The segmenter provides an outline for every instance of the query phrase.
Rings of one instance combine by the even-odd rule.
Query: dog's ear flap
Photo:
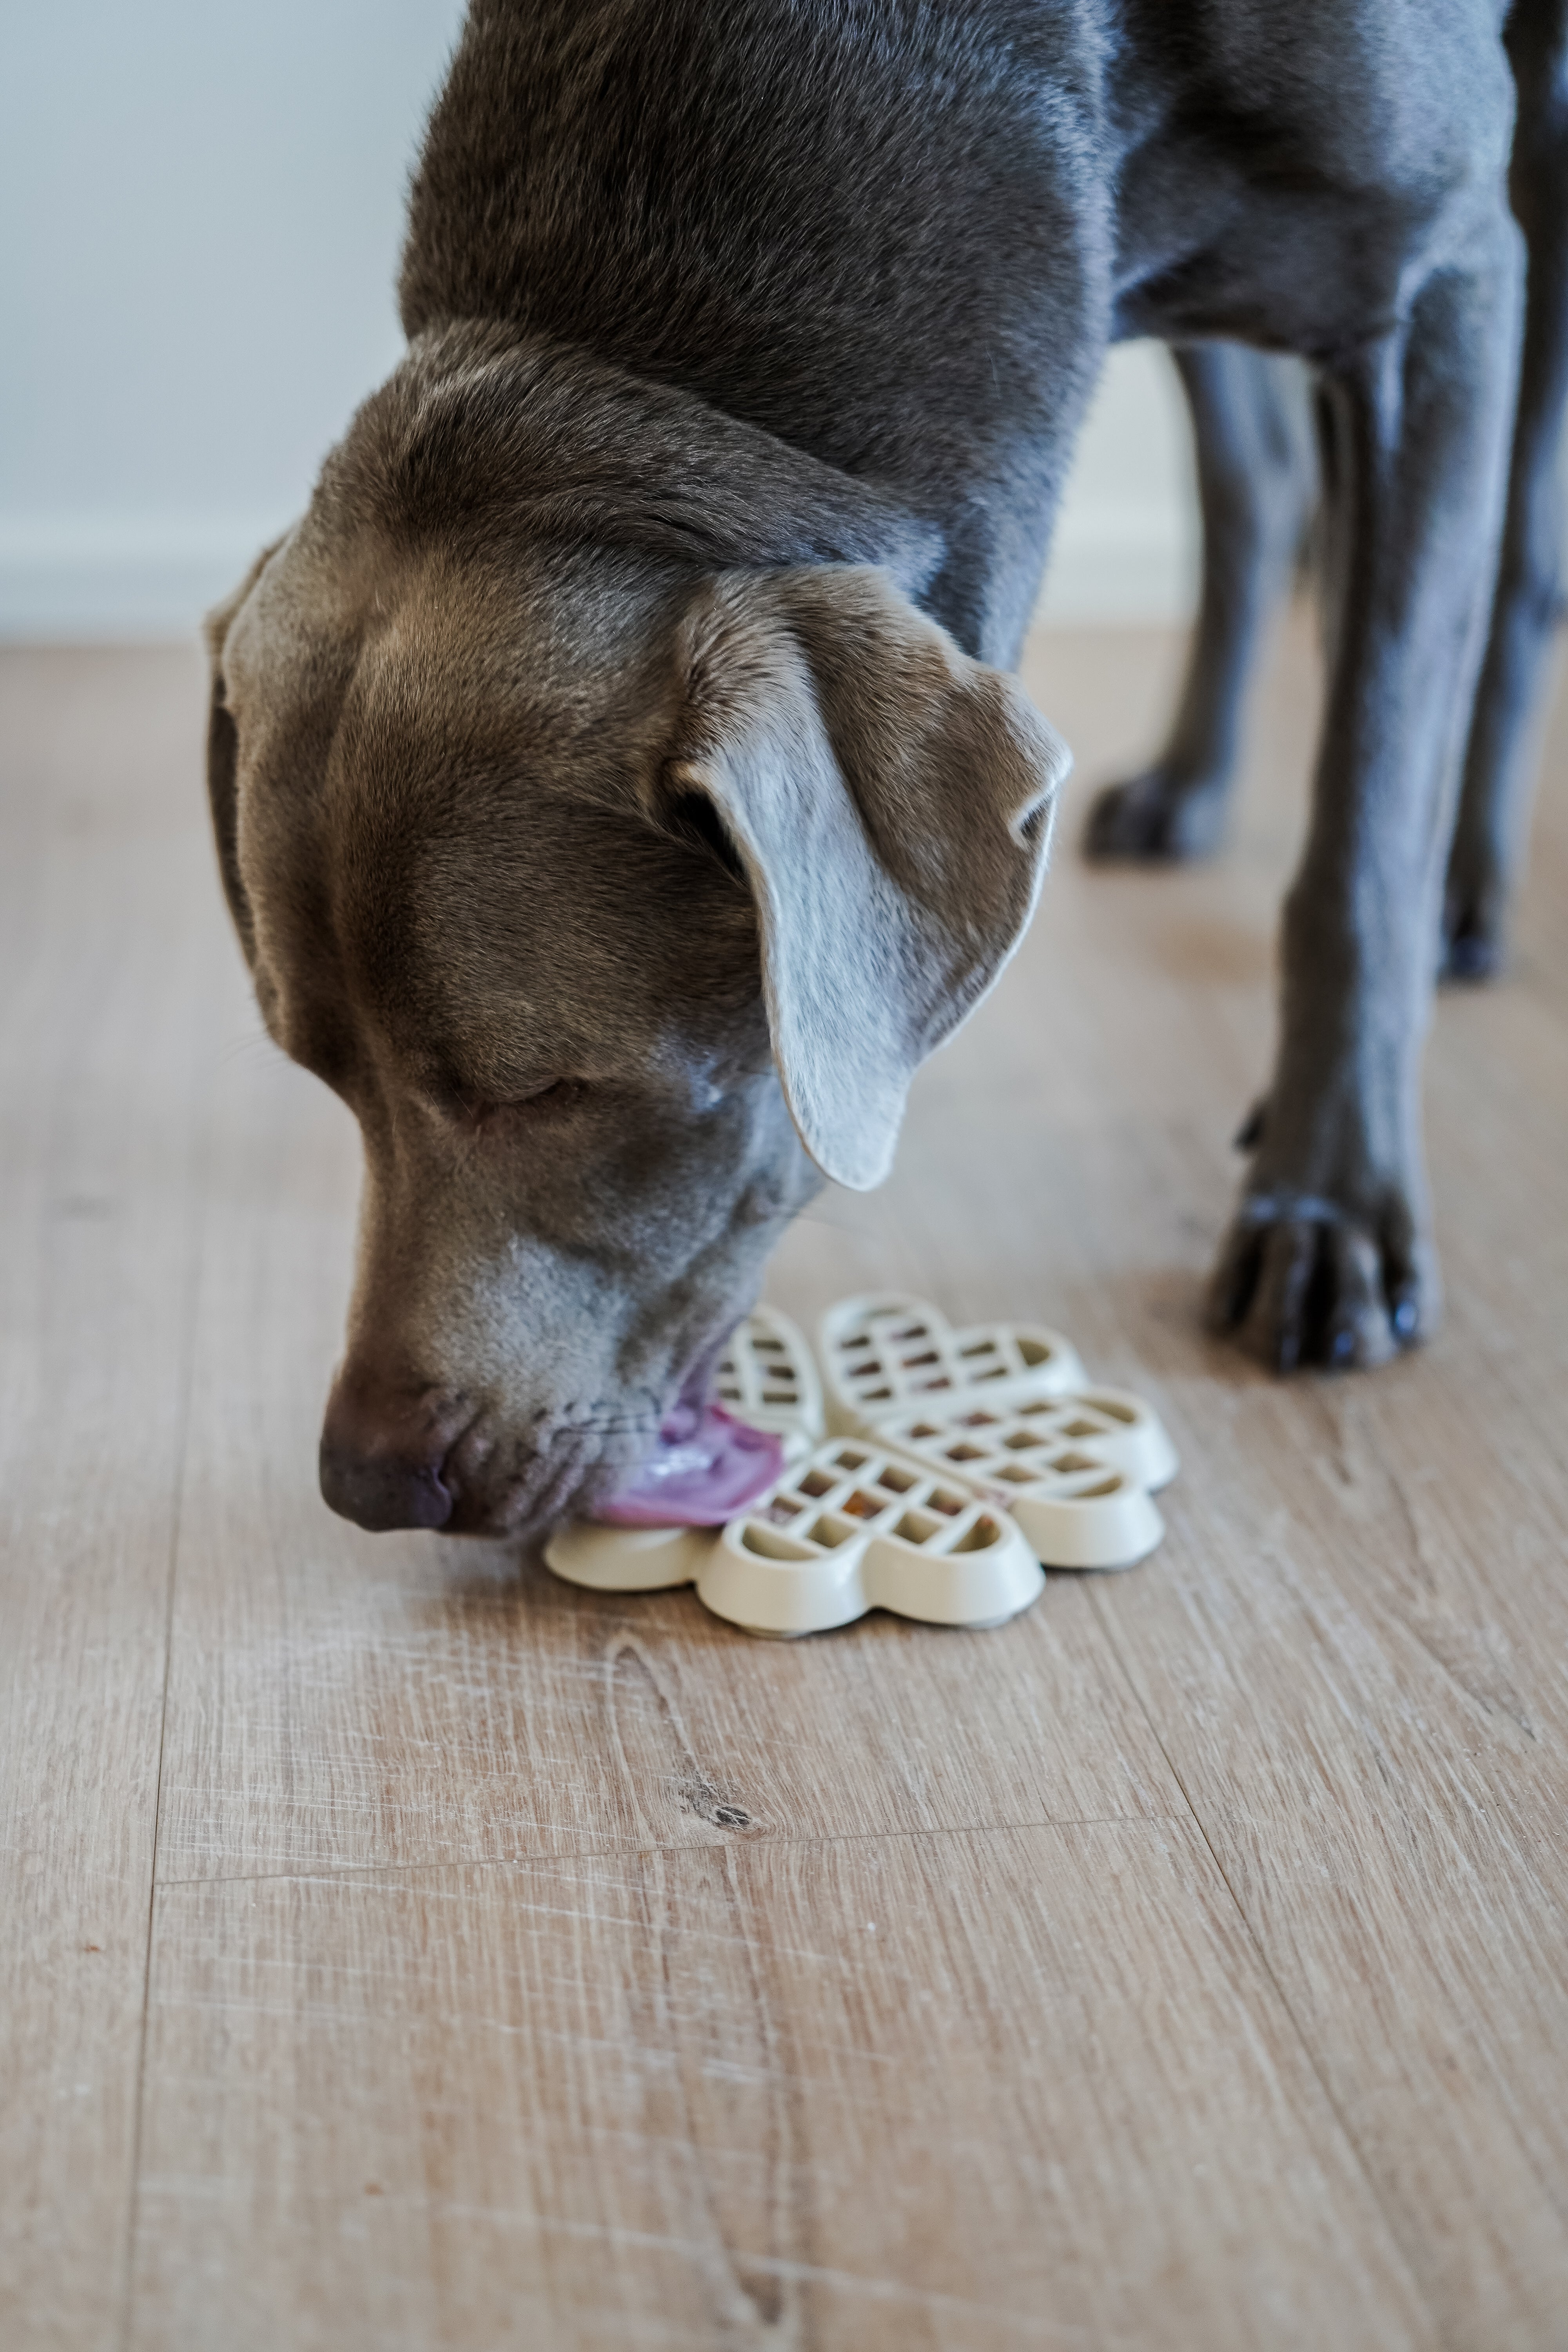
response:
[[[226,703],[222,656],[228,631],[279,541],[275,541],[262,551],[239,585],[205,617],[203,627],[209,656],[210,685],[206,755],[207,791],[219,870],[225,895],[247,961],[255,961],[254,922],[239,871],[237,850],[237,731]]]
[[[854,1190],[873,1187],[889,1172],[909,1086],[921,1062],[956,1028],[993,985],[1028,923],[1043,873],[1053,794],[1071,762],[1066,750],[1010,677],[971,660],[875,569],[828,566],[714,579],[686,614],[680,635],[682,733],[662,789],[709,796],[736,849],[758,908],[765,993],[774,1056],[786,1099],[806,1149],[826,1174]]]

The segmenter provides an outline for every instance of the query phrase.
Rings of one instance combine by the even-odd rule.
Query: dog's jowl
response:
[[[1309,10],[1142,0],[477,1],[427,133],[400,286],[409,352],[328,458],[308,511],[212,618],[211,791],[225,884],[271,1034],[353,1108],[367,1166],[351,1330],[321,1440],[326,1498],[363,1525],[524,1531],[606,1498],[692,1408],[781,1229],[823,1174],[865,1187],[886,1173],[911,1076],[996,979],[1033,912],[1066,751],[1011,679],[1085,397],[1115,336],[1226,337],[1308,357],[1332,418],[1334,663],[1309,845],[1287,908],[1280,1055],[1216,1292],[1217,1311],[1268,1358],[1376,1362],[1426,1332],[1436,1310],[1418,1125],[1419,1066],[1454,782],[1489,597],[1517,364],[1522,266],[1506,188],[1515,97],[1495,0],[1321,0]]]

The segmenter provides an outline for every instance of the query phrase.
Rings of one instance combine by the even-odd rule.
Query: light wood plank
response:
[[[207,975],[223,943],[194,799],[202,703],[195,649],[174,656],[0,656],[0,2331],[10,2352],[107,2347],[117,2339],[125,2278],[171,1570],[184,1416]]]
[[[338,2352],[531,2343],[574,2352],[790,2345],[824,2352],[1006,2352],[1086,2346],[1322,2352],[1436,2344],[1355,2164],[1199,1836],[1184,1825],[1121,1824],[720,1847],[715,1850],[161,1890],[133,2346]]]

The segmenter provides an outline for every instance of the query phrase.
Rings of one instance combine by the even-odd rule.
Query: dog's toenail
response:
[[[1418,1313],[1416,1300],[1407,1296],[1399,1299],[1394,1307],[1391,1319],[1394,1332],[1402,1340],[1414,1338],[1417,1328]]]
[[[1353,1329],[1346,1325],[1333,1330],[1330,1342],[1329,1360],[1334,1366],[1348,1365],[1353,1358],[1355,1350],[1355,1335]]]

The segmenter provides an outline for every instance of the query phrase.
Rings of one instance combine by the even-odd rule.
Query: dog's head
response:
[[[1065,753],[1008,677],[969,660],[907,597],[938,556],[931,534],[877,494],[732,421],[564,353],[470,329],[427,340],[357,417],[301,521],[213,616],[209,782],[223,880],[271,1035],[347,1101],[362,1125],[367,1165],[348,1350],[328,1408],[321,1454],[326,1499],[363,1525],[521,1531],[608,1496],[703,1388],[783,1224],[826,1175],[865,1188],[886,1173],[911,1075],[989,988],[1030,915]]]

